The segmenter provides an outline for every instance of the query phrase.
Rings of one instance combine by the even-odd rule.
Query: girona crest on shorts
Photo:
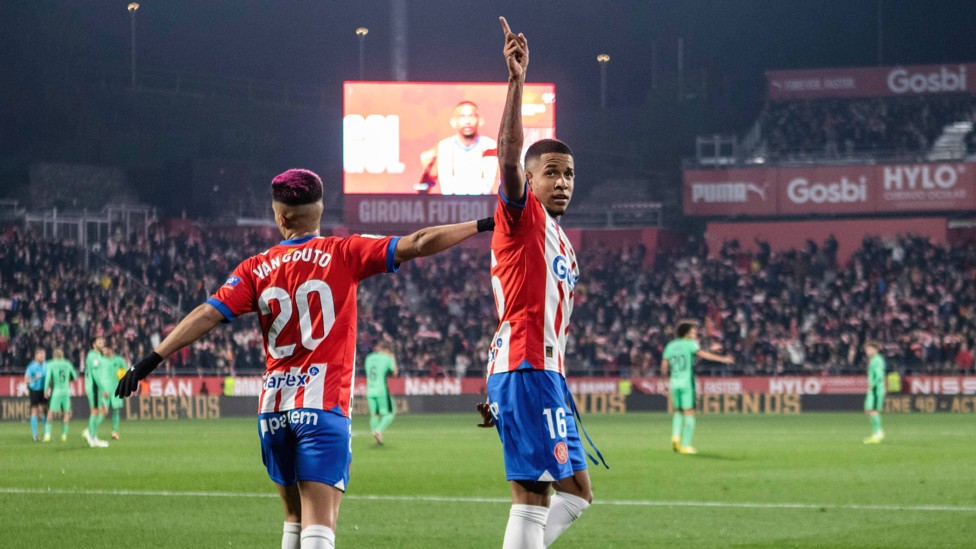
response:
[[[568,448],[566,442],[560,441],[555,445],[554,450],[554,455],[557,461],[561,464],[565,464],[568,460]]]

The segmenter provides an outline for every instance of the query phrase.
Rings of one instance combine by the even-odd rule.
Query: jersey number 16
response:
[[[551,440],[552,439],[556,439],[558,434],[559,438],[566,438],[567,434],[566,413],[565,409],[560,407],[561,408],[546,408],[542,410],[543,414],[546,418]],[[556,413],[552,413],[554,409]]]

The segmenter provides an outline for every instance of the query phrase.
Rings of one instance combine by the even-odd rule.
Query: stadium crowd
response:
[[[976,330],[976,249],[970,246],[942,247],[915,236],[891,240],[867,239],[846,266],[837,264],[836,242],[810,243],[802,249],[777,252],[757,241],[758,252],[746,252],[738,241],[726,242],[711,258],[703,242],[677,255],[656,257],[656,268],[650,269],[643,248],[582,250],[579,255],[581,267],[568,352],[572,375],[654,375],[658,370],[661,352],[679,318],[701,320],[704,345],[736,356],[736,365],[700,364],[699,371],[715,374],[863,373],[863,343],[870,338],[880,341],[892,367],[907,372],[973,371]],[[36,347],[64,347],[76,365],[92,336],[105,334],[120,355],[132,361],[157,344],[183,312],[206,300],[242,258],[275,242],[265,230],[223,236],[153,230],[147,238],[113,239],[98,248],[90,270],[83,269],[83,251],[69,242],[50,242],[10,229],[0,239],[0,369],[20,373]],[[394,344],[401,371],[410,376],[483,376],[485,352],[497,321],[489,284],[487,249],[460,248],[406,265],[398,274],[371,278],[359,285],[360,357],[364,357],[380,337]],[[256,315],[247,315],[164,363],[169,373],[210,374],[257,373],[263,369],[263,351]]]
[[[806,158],[841,158],[854,156],[860,153],[888,153],[898,155],[921,155],[927,152],[946,125],[962,121],[971,121],[976,110],[976,95],[920,95],[911,97],[801,100],[769,103],[759,119],[767,156],[773,159],[802,160]]]

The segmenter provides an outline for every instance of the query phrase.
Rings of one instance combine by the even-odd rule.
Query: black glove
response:
[[[137,390],[140,381],[145,378],[163,361],[163,357],[155,352],[151,352],[140,360],[130,368],[119,382],[114,395],[119,398],[124,398],[129,396]]]
[[[495,222],[494,217],[489,217],[477,220],[476,224],[477,232],[479,233],[489,231],[493,231],[495,226]]]
[[[482,416],[482,423],[476,426],[484,428],[489,428],[494,426],[494,418],[491,412],[490,405],[486,402],[477,404],[477,409]]]

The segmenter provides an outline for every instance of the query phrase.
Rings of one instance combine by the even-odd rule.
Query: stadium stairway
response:
[[[943,161],[960,160],[965,158],[967,151],[966,138],[973,129],[973,121],[960,121],[945,126],[942,133],[935,141],[928,155],[928,161]]]

